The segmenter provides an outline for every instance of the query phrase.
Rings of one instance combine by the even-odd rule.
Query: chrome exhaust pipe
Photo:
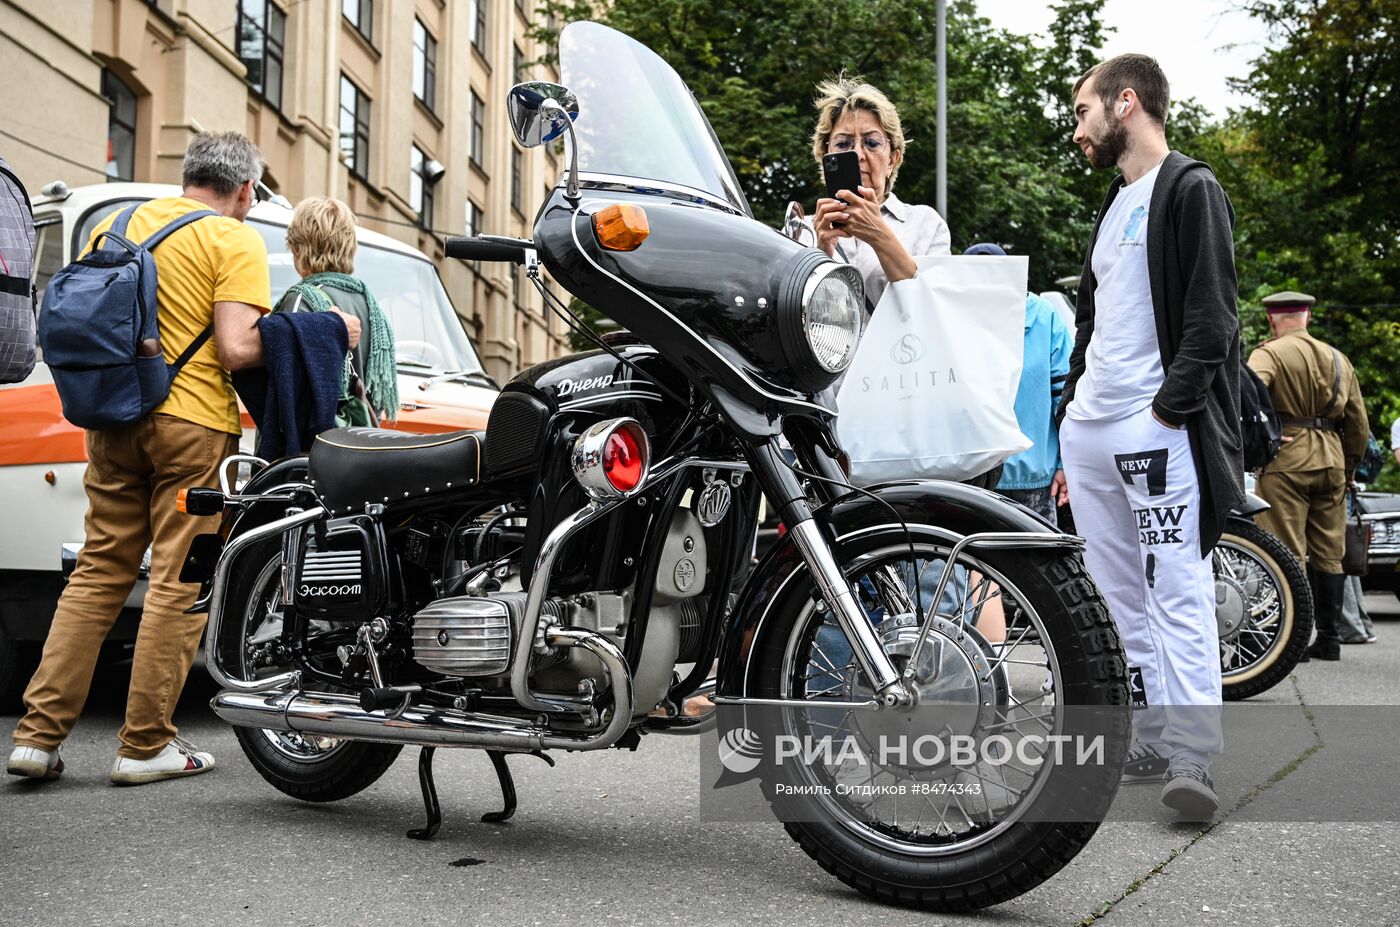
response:
[[[485,748],[516,752],[531,752],[549,749],[591,750],[609,747],[625,733],[631,721],[634,699],[631,677],[623,653],[608,639],[585,629],[555,627],[546,631],[549,645],[583,647],[604,662],[614,698],[607,726],[597,733],[564,734],[515,718],[479,714],[429,706],[411,706],[393,718],[388,711],[365,711],[355,695],[286,689],[258,692],[223,690],[210,701],[211,708],[222,720],[237,726],[406,745]]]
[[[544,731],[529,724],[505,718],[473,716],[454,710],[412,706],[396,718],[389,718],[386,712],[364,711],[355,696],[338,693],[291,691],[258,693],[226,691],[215,696],[210,706],[222,720],[237,726],[406,745],[478,747],[516,752],[530,752],[546,749]]]

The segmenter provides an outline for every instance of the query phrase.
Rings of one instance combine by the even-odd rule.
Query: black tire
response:
[[[253,728],[236,727],[234,732],[246,757],[263,778],[282,793],[310,802],[331,802],[349,797],[372,785],[390,768],[403,747],[399,745],[343,740],[327,745],[328,738],[305,737]],[[232,675],[245,663],[245,614],[271,592],[267,585],[270,572],[274,588],[278,579],[279,543],[273,539],[248,548],[232,568],[226,596],[227,616],[217,645],[224,668]],[[283,667],[268,667],[280,671]]]
[[[22,708],[22,697],[24,690],[37,667],[42,650],[42,643],[26,641],[16,641],[0,630],[0,715],[20,712]]]
[[[1243,700],[1268,690],[1292,674],[1307,648],[1313,628],[1313,597],[1305,570],[1289,548],[1277,537],[1250,520],[1231,517],[1227,523],[1220,542],[1221,548],[1236,556],[1252,558],[1264,570],[1276,589],[1281,605],[1277,626],[1270,625],[1271,639],[1264,653],[1242,668],[1227,667],[1227,648],[1222,640],[1222,683],[1223,699],[1233,701]]]
[[[844,883],[879,901],[941,912],[965,911],[994,905],[1023,894],[1053,876],[1081,851],[1098,829],[1117,792],[1128,735],[1129,696],[1126,665],[1118,635],[1101,596],[1076,551],[1023,550],[978,552],[978,559],[1014,583],[1044,621],[1060,671],[1058,691],[1069,704],[1107,707],[1115,721],[1106,762],[1086,775],[1081,768],[1071,810],[1064,821],[1015,820],[992,832],[984,842],[941,856],[929,856],[876,845],[832,817],[783,823],[788,833],[819,865]],[[763,697],[783,697],[784,654],[790,639],[806,623],[806,603],[816,595],[809,575],[791,584],[774,602],[756,648],[749,690]],[[858,555],[906,543],[903,530],[859,540],[834,552],[846,570]],[[1048,790],[1028,799],[1032,805],[1051,794]]]

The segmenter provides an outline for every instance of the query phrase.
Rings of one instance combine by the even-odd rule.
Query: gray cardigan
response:
[[[1155,183],[1149,211],[1147,254],[1150,286],[1165,381],[1152,402],[1152,409],[1169,424],[1186,426],[1202,496],[1200,527],[1202,557],[1209,553],[1218,541],[1229,513],[1244,500],[1239,409],[1240,348],[1233,238],[1234,210],[1209,166],[1174,151],[1167,155]],[[1103,218],[1125,180],[1120,174],[1112,183],[1097,219],[1078,287],[1075,344],[1057,421],[1061,421],[1085,367],[1085,355],[1094,330],[1094,280],[1091,257]]]

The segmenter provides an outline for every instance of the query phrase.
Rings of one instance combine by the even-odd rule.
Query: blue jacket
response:
[[[1061,465],[1058,435],[1054,417],[1068,373],[1070,356],[1073,348],[1073,335],[1050,302],[1028,293],[1026,303],[1023,368],[1014,408],[1020,430],[1034,442],[1032,446],[1005,461],[998,489],[1024,490],[1047,487]]]
[[[260,432],[257,455],[269,461],[306,452],[316,435],[333,427],[341,393],[341,378],[349,337],[344,323],[337,314],[328,313],[275,313],[263,316],[257,323],[262,342],[264,366],[233,372],[233,383]]]

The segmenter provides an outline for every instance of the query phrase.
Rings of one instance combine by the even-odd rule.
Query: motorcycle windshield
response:
[[[750,208],[729,162],[697,100],[681,78],[661,57],[631,38],[599,23],[577,22],[565,27],[560,38],[561,81],[578,97],[579,111],[575,123],[580,171],[626,179],[631,185],[645,187],[648,180],[701,192],[751,217]]]

